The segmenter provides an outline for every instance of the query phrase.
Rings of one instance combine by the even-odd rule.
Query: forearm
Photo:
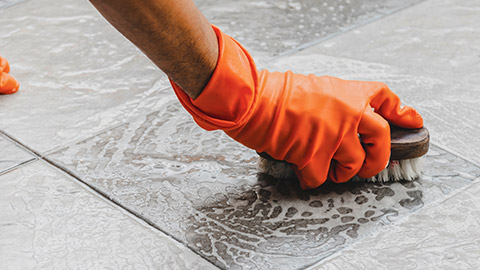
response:
[[[103,16],[119,31],[140,49],[163,71],[191,97],[195,100],[209,80],[216,66],[218,55],[218,45],[216,36],[205,17],[200,13],[191,0],[148,0],[144,1],[128,0],[90,0]]]

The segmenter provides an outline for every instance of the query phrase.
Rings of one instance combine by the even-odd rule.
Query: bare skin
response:
[[[209,80],[216,66],[218,58],[218,42],[215,34],[207,20],[191,0],[146,0],[142,1],[132,0],[89,0],[107,20],[120,32],[146,54],[149,58],[193,99],[197,98]]]

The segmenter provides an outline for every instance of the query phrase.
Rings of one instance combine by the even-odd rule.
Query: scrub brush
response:
[[[350,181],[366,181],[373,182],[402,181],[400,180],[412,181],[418,179],[422,172],[422,161],[421,157],[427,153],[429,148],[429,132],[425,127],[418,129],[405,129],[391,125],[391,156],[388,166],[378,174],[370,178],[361,178],[356,176]],[[296,177],[294,172],[291,167],[292,164],[274,159],[266,153],[258,153],[261,157],[259,161],[260,171],[275,178],[282,179]]]

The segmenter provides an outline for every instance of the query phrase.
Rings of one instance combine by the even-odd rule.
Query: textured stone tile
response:
[[[171,91],[166,89],[168,85],[166,77],[138,50],[112,28],[87,1],[68,0],[64,1],[44,0],[38,0],[27,2],[4,9],[0,9],[0,46],[2,55],[11,62],[11,72],[21,84],[21,90],[14,95],[0,97],[0,128],[33,149],[42,153],[66,143],[91,136],[107,128],[122,122],[142,108],[147,108],[167,95],[173,95]]]
[[[411,73],[458,80],[465,80],[466,83],[479,85],[480,81],[479,75],[480,71],[479,63],[480,45],[478,41],[480,34],[480,26],[477,22],[480,11],[480,2],[473,0],[440,0],[436,1],[427,1],[397,13],[384,20],[377,21],[335,38],[301,53],[301,54],[322,53],[334,56],[351,58],[365,61],[382,63],[400,67],[408,68]]]
[[[452,196],[433,205],[422,209],[393,226],[388,226],[380,233],[372,237],[367,237],[343,250],[330,259],[322,262],[317,266],[311,268],[310,270],[330,269],[354,269],[371,268],[373,264],[376,269],[480,269],[480,263],[478,256],[480,249],[480,184],[478,180]]]
[[[434,146],[427,159],[426,172],[421,181],[410,183],[392,183],[384,186],[365,183],[357,183],[342,185],[326,185],[314,191],[302,192],[294,181],[279,182],[264,175],[258,175],[255,152],[247,149],[232,141],[220,132],[206,132],[195,126],[176,101],[172,100],[154,111],[94,137],[77,143],[47,157],[60,164],[126,207],[148,219],[209,259],[219,267],[231,269],[292,269],[307,266],[327,257],[357,240],[374,233],[381,227],[409,214],[467,184],[480,175],[479,168]]]
[[[305,57],[315,53],[327,54],[336,57],[346,57],[372,63],[382,63],[404,69],[407,74],[437,78],[443,81],[443,85],[429,85],[419,86],[417,92],[408,102],[413,105],[421,107],[427,119],[427,125],[432,126],[436,142],[472,159],[480,165],[480,136],[478,136],[480,113],[480,28],[478,21],[480,14],[480,2],[475,0],[441,0],[439,1],[428,1],[393,15],[384,20],[378,21],[332,39],[317,46],[302,52]]]
[[[0,175],[5,172],[14,167],[32,160],[36,158],[35,157],[18,146],[2,135],[0,133]]]
[[[386,15],[398,9],[420,2],[419,0],[396,1],[366,0],[362,1],[338,0],[291,0],[285,1],[267,0],[263,1],[249,0],[237,1],[195,0],[200,9],[212,23],[216,24],[229,34],[233,36],[250,49],[254,50],[256,55],[263,55],[272,56],[298,47],[304,44],[318,40],[351,27]]]
[[[22,168],[0,176],[0,269],[98,269],[102,268],[125,269],[214,269],[216,268],[177,242],[132,217],[109,202],[86,190],[74,180],[61,174],[42,162],[36,162]]]

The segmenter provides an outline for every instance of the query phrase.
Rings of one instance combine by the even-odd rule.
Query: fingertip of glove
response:
[[[423,120],[422,116],[418,113],[418,111],[413,108],[408,106],[403,106],[399,112],[398,110],[397,116],[388,119],[390,123],[403,128],[412,129],[422,128],[423,126]]]
[[[323,181],[313,181],[309,178],[304,176],[304,173],[301,172],[296,165],[292,164],[292,169],[296,175],[298,180],[299,180],[299,183],[302,190],[307,190],[316,188],[323,184],[326,180],[325,178]]]
[[[18,91],[19,87],[19,83],[10,75],[6,73],[0,73],[0,94],[12,94]]]
[[[0,72],[2,72],[9,73],[10,71],[10,67],[8,61],[4,58],[0,56]]]
[[[417,110],[411,107],[407,106],[406,105],[404,109],[408,110],[408,116],[409,116],[407,120],[408,120],[404,127],[414,129],[423,127],[423,119],[422,117]]]

